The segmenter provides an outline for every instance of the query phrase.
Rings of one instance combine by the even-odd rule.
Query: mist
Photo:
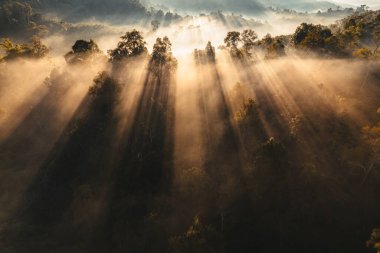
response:
[[[0,74],[0,251],[5,253],[22,252],[171,252],[361,252],[378,250],[380,211],[378,200],[380,176],[380,99],[379,12],[363,8],[322,10],[331,3],[289,1],[285,3],[245,1],[162,2],[114,1],[103,3],[96,1],[29,1],[25,3],[1,3],[0,16],[2,20]],[[315,8],[323,11],[308,14],[303,12]]]

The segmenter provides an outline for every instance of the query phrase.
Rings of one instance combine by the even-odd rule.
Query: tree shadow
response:
[[[30,251],[47,252],[62,252],[80,248],[90,234],[91,223],[96,219],[94,212],[91,208],[83,209],[89,213],[83,213],[80,207],[77,215],[73,203],[79,198],[80,206],[85,206],[85,201],[96,201],[102,193],[102,189],[96,189],[103,185],[102,178],[107,171],[112,153],[114,134],[118,122],[114,116],[114,110],[118,100],[118,90],[117,85],[110,77],[104,77],[102,91],[95,96],[88,95],[81,103],[40,167],[25,192],[21,203],[9,221],[9,226],[3,231],[5,243],[18,252]],[[33,113],[39,115],[58,108],[49,108],[45,103],[52,104],[53,97],[42,103]],[[35,124],[36,118],[31,114],[26,123],[21,125],[27,128],[28,124]],[[85,216],[76,218],[76,215]],[[34,134],[31,139],[36,138]]]
[[[172,182],[174,134],[174,93],[175,85],[172,81],[172,74],[164,63],[157,72],[148,71],[132,123],[131,128],[126,132],[127,136],[122,137],[125,141],[121,148],[120,158],[111,177],[112,186],[107,196],[108,202],[103,217],[94,233],[95,243],[93,250],[97,252],[111,251],[116,252],[162,252],[167,250],[167,239],[165,226],[156,222],[155,215],[161,215],[161,211],[170,207],[164,198],[170,193]]]

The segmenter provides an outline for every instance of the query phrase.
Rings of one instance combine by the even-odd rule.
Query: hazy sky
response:
[[[358,5],[365,4],[370,6],[373,5],[380,5],[380,0],[334,0],[336,1],[332,1],[337,3],[352,4]]]
[[[358,5],[365,4],[369,6],[380,6],[380,0],[330,0],[326,1],[304,0],[191,0],[193,1],[185,0],[145,0],[142,2],[149,2],[153,4],[163,4],[169,7],[180,9],[205,9],[220,8],[233,11],[242,10],[251,8],[252,9],[259,8],[260,3],[264,6],[274,6],[278,5],[282,8],[293,8],[297,9],[302,8],[315,8],[315,6],[318,6],[318,2],[321,2],[320,9],[326,9],[329,7],[326,3],[328,2],[337,4],[338,5]]]

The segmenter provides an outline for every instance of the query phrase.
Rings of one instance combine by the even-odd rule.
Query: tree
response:
[[[224,39],[225,47],[229,50],[232,57],[236,58],[241,59],[245,57],[251,57],[251,51],[253,48],[255,44],[255,40],[257,39],[257,35],[253,30],[249,29],[245,30],[241,33],[236,31],[228,32],[226,38]],[[244,43],[243,44],[241,48],[238,47],[240,42]]]
[[[274,39],[271,44],[267,46],[266,51],[267,49],[266,55],[266,59],[273,59],[286,55],[285,50],[285,46],[281,40],[279,39]]]
[[[155,20],[151,21],[151,23],[153,31],[159,30],[158,29],[160,25],[160,22],[158,20]]]
[[[157,63],[159,64],[163,64],[168,62],[172,60],[173,59],[172,50],[172,45],[168,37],[165,36],[163,39],[159,38],[156,39],[156,43],[154,45],[152,55],[152,60]]]
[[[253,48],[255,44],[255,41],[258,37],[255,31],[248,29],[249,30],[244,30],[242,34],[241,35],[241,40],[243,43],[243,48],[245,53],[250,54],[250,52]]]
[[[373,33],[373,38],[375,46],[374,55],[377,55],[379,53],[380,47],[380,25],[379,25],[375,27]],[[380,18],[380,13],[379,15],[379,20]]]
[[[118,44],[117,48],[107,51],[110,56],[110,60],[113,61],[119,61],[126,58],[132,57],[136,57],[140,56],[147,55],[148,52],[146,46],[146,42],[145,42],[143,37],[139,31],[135,30],[128,32],[123,36],[120,38],[122,39]]]
[[[30,47],[30,52],[33,57],[37,58],[41,58],[45,56],[49,53],[49,50],[47,46],[43,44],[39,37],[33,36],[31,40],[32,44],[31,49]]]
[[[265,35],[261,42],[261,44],[265,45],[263,46],[268,46],[272,44],[273,43],[273,39],[271,35],[271,33],[270,35],[269,33]]]
[[[114,93],[118,91],[118,86],[115,80],[112,79],[109,74],[105,71],[98,73],[98,75],[93,79],[94,83],[89,89],[89,94],[94,97],[104,96],[105,97],[110,96]]]
[[[206,46],[205,50],[206,54],[208,60],[212,62],[215,62],[215,47],[213,47],[210,41],[209,41]]]
[[[242,106],[237,113],[236,116],[237,121],[241,124],[254,125],[255,123],[256,125],[259,120],[259,108],[257,103],[254,99],[250,98],[248,100],[244,102]]]
[[[231,49],[232,48],[237,49],[238,45],[239,42],[241,41],[240,32],[232,31],[233,32],[228,32],[228,33],[225,39],[224,40],[225,45],[226,43],[226,47]]]
[[[95,52],[100,52],[98,45],[92,40],[88,41],[82,40],[77,40],[73,46],[72,47],[73,52],[76,53],[86,52],[90,51]]]
[[[173,56],[172,51],[172,45],[168,37],[165,36],[164,38],[157,38],[155,43],[153,47],[150,64],[150,70],[157,74],[160,68],[164,66],[171,70],[175,69],[177,66],[177,61],[175,57]]]
[[[361,59],[370,59],[373,55],[372,51],[370,49],[366,48],[360,48],[356,50],[351,54],[355,57]]]
[[[196,63],[203,63],[201,64],[210,63],[214,63],[216,59],[215,58],[215,47],[213,47],[210,41],[209,41],[206,46],[205,50],[201,50],[195,49],[194,51],[194,55]]]
[[[272,59],[280,57],[285,55],[285,44],[286,38],[285,40],[284,36],[279,36],[274,38],[269,34],[267,34],[262,40],[257,43],[260,47],[266,51],[265,58],[268,59]]]
[[[302,23],[296,30],[293,36],[293,41],[296,46],[302,46],[310,48],[315,48],[322,47],[324,44],[324,40],[332,36],[332,34],[331,30],[320,25],[317,25]]]
[[[5,51],[6,56],[1,59],[4,60],[9,60],[19,58],[41,58],[47,55],[49,51],[49,50],[46,45],[44,45],[38,37],[32,37],[31,42],[30,44],[17,44],[13,43],[10,39],[4,39],[0,44],[0,50],[1,48],[4,52]]]
[[[338,55],[342,53],[339,41],[332,33],[330,29],[321,25],[317,25],[302,23],[296,30],[293,35],[292,40],[296,48],[306,50],[310,50],[318,53],[325,54],[331,54]]]
[[[348,48],[355,49],[360,47],[361,42],[361,38],[363,35],[363,31],[362,26],[353,18],[348,19],[343,25],[343,29],[340,31],[338,35],[340,39]]]
[[[235,58],[239,58],[239,59],[243,57],[243,55],[241,51],[238,47],[238,45],[241,41],[241,36],[240,32],[232,31],[233,32],[229,32],[224,40],[225,44],[227,49],[229,49],[231,56]]]
[[[72,51],[71,51],[65,55],[65,59],[67,63],[80,63],[90,59],[95,55],[101,55],[102,53],[97,44],[92,40],[88,41],[82,40],[77,40],[73,46],[72,47]]]

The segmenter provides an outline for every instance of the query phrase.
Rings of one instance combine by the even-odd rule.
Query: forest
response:
[[[271,33],[268,24],[258,19],[219,11],[194,16],[146,7],[138,1],[84,1],[74,9],[75,1],[0,1],[0,253],[160,252],[164,253],[291,252],[345,252],[380,252],[380,11],[372,10],[363,5],[355,9],[331,10],[312,14],[269,8],[270,15],[293,15],[296,21],[305,18],[290,33]],[[109,12],[115,15],[111,23],[79,22],[81,18],[94,15],[105,21]],[[316,17],[345,15],[329,25],[310,22]],[[131,25],[118,27],[124,14]],[[252,1],[257,13],[266,8]],[[203,35],[216,32],[214,41]],[[60,13],[68,13],[65,20]],[[40,13],[56,13],[51,16]]]

